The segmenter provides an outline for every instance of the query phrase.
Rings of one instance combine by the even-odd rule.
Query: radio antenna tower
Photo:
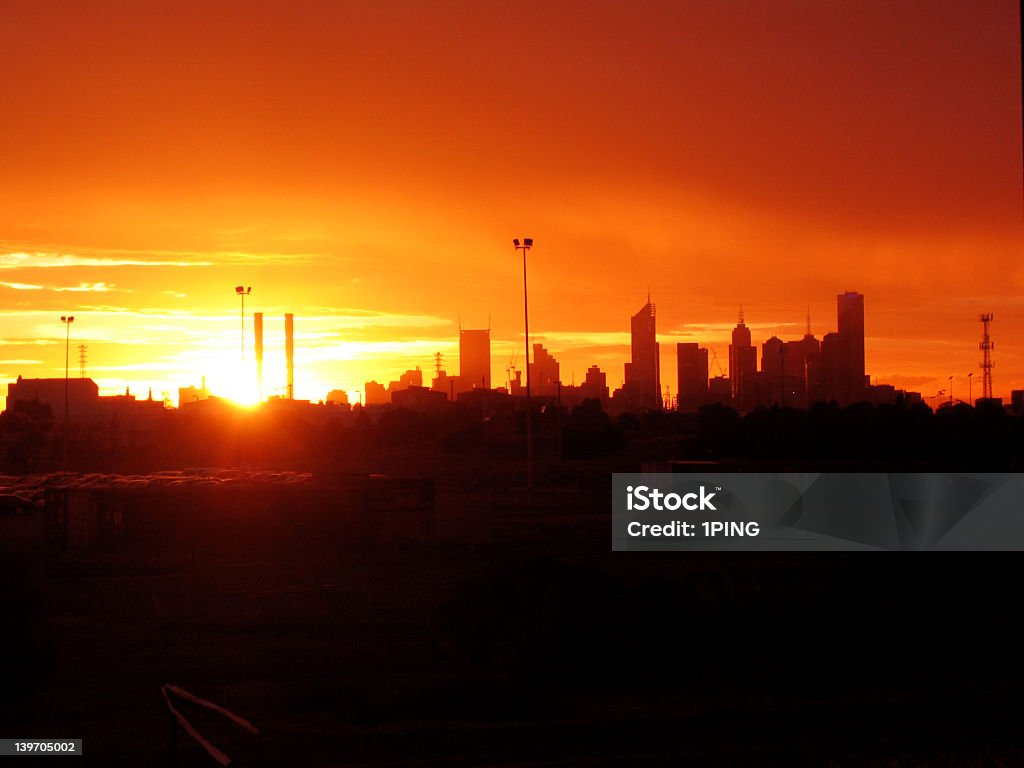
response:
[[[989,399],[993,398],[992,370],[994,363],[992,360],[992,351],[994,348],[994,344],[990,339],[989,330],[990,324],[993,319],[993,313],[985,313],[980,315],[979,319],[983,326],[983,335],[979,347],[984,355],[981,364],[983,375],[983,398]]]
[[[87,348],[88,348],[86,344],[80,344],[78,347],[80,371],[80,378],[86,378]]]

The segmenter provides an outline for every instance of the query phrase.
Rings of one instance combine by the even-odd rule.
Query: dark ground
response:
[[[0,517],[8,670],[2,735],[83,738],[88,764],[138,766],[170,764],[168,715],[159,686],[173,683],[245,716],[262,730],[253,736],[190,704],[181,708],[238,766],[531,765],[844,766],[1023,766],[1020,566],[1017,555],[910,553],[831,554],[619,553],[610,552],[610,471],[635,468],[642,456],[621,455],[614,461],[575,462],[541,472],[531,508],[526,507],[519,466],[496,470],[481,458],[426,455],[411,450],[373,456],[375,471],[437,478],[437,525],[428,540],[370,544],[339,540],[329,556],[311,556],[298,539],[259,551],[233,551],[168,570],[147,562],[113,569],[85,561],[44,562],[41,514]],[[180,765],[216,765],[190,738],[179,733]]]

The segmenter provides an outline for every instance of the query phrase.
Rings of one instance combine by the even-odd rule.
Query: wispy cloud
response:
[[[67,286],[41,285],[37,284],[5,281],[0,281],[0,286],[19,291],[49,291],[61,293],[66,292],[123,292],[132,293],[131,289],[116,288],[116,284],[104,282],[81,282],[77,285]]]
[[[429,315],[420,315],[324,306],[305,306],[306,318],[303,322],[313,323],[317,329],[337,328],[346,330],[379,327],[402,328],[428,328],[449,326],[453,324],[452,319]]]
[[[546,346],[553,345],[558,347],[573,346],[597,347],[606,346],[629,346],[631,342],[630,333],[617,331],[605,332],[597,331],[591,332],[579,331],[555,330],[553,331],[545,331],[531,334],[531,344],[542,340]]]
[[[77,286],[55,287],[52,289],[57,292],[100,292],[104,293],[113,291],[132,292],[127,289],[117,289],[114,284],[110,284],[103,282],[93,282],[95,283],[80,282]]]
[[[41,285],[13,282],[0,281],[0,286],[6,287],[15,290],[43,290],[44,286]]]
[[[54,345],[59,342],[53,339],[37,338],[5,338],[0,340],[0,346],[43,346]],[[58,343],[64,343],[62,340]]]
[[[102,267],[133,266],[144,267],[185,267],[212,266],[215,262],[206,260],[160,259],[129,258],[116,256],[89,256],[52,252],[11,252],[0,254],[0,268],[5,270],[35,268]]]
[[[14,269],[44,267],[134,266],[175,267],[207,267],[219,264],[270,263],[304,263],[324,258],[328,254],[314,251],[262,250],[239,247],[196,249],[99,248],[63,243],[29,243],[0,239],[0,269]],[[333,261],[338,259],[338,255],[332,255]]]
[[[176,366],[173,361],[169,362],[150,362],[130,363],[119,365],[90,365],[88,370],[102,372],[125,371],[156,371],[170,373],[176,372]]]

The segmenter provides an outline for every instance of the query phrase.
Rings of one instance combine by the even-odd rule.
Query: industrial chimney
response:
[[[294,399],[294,339],[293,314],[287,313],[285,316],[285,345],[287,376],[287,398],[290,400]]]
[[[263,401],[263,312],[258,312],[254,314],[254,331],[255,341],[254,346],[255,350],[256,370],[259,400]]]

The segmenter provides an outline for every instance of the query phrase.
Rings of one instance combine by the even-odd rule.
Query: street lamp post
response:
[[[525,346],[526,350],[526,429],[527,451],[527,487],[528,493],[532,493],[533,483],[533,450],[532,427],[532,403],[530,361],[530,343],[528,317],[527,259],[527,251],[531,249],[533,244],[533,238],[527,237],[521,241],[517,238],[513,240],[514,248],[522,251],[523,259],[524,315]]]
[[[973,372],[971,372],[967,375],[969,383],[969,404],[973,407],[972,383],[973,379]]]
[[[948,376],[949,384],[949,403],[951,407],[954,403],[953,396],[953,376]]]
[[[244,344],[245,334],[244,314],[245,300],[246,296],[251,294],[252,286],[244,286],[240,285],[235,287],[235,293],[240,296],[241,300],[241,352],[243,367],[245,362],[245,342]]]
[[[69,363],[70,329],[71,325],[74,321],[74,316],[67,315],[60,318],[66,329],[65,381],[63,445],[63,471],[67,472],[68,458],[69,407]]]

